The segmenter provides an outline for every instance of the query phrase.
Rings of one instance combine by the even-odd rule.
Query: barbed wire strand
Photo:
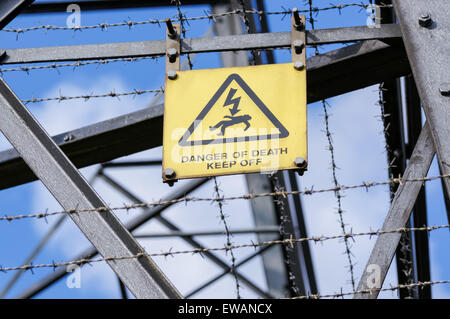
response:
[[[390,138],[392,125],[391,114],[386,113],[386,102],[384,97],[388,89],[384,83],[380,83],[378,90],[379,90],[379,98],[378,102],[380,109],[383,126],[383,130],[385,141],[386,159],[388,166],[388,173],[392,176],[393,171],[399,167],[399,161],[401,161],[396,151],[391,148],[388,142]],[[405,277],[405,280],[407,284],[414,281],[414,275],[412,261],[412,245],[410,235],[411,234],[405,233],[401,236],[397,250],[397,257],[402,263],[398,263],[399,271],[401,271]],[[397,185],[390,185],[390,202],[394,201],[395,194],[397,189]],[[414,291],[410,288],[404,291],[408,293],[408,298],[414,298]]]
[[[185,20],[186,16],[182,13],[181,8],[181,1],[179,0],[171,0],[172,3],[176,3],[175,4],[177,8],[178,19],[180,23],[182,37],[185,38],[186,38],[186,32],[185,23],[189,24],[188,20]],[[191,60],[191,58],[189,54],[187,54],[187,58],[189,69],[192,70],[193,68],[193,64]]]
[[[305,0],[306,3],[307,1],[308,7],[308,15],[309,13],[308,21],[310,24],[311,25],[311,29],[314,30],[315,28],[315,21],[313,15],[314,11],[316,13],[316,17],[318,15],[318,11],[314,10],[317,8],[313,7],[313,5],[312,0]],[[315,51],[315,55],[319,55],[318,45],[314,45],[313,47]]]
[[[218,184],[216,177],[213,177],[214,185],[214,190],[216,197],[216,201],[218,205],[219,209],[220,218],[221,222],[224,226],[226,238],[226,246],[231,248],[232,244],[231,239],[232,235],[225,215],[223,211],[223,204],[222,197],[220,193],[221,191]],[[241,299],[240,292],[240,286],[238,276],[236,270],[236,259],[234,254],[233,249],[225,250],[230,252],[231,262],[230,271],[235,279],[235,283],[237,299]]]
[[[63,63],[54,63],[36,66],[29,66],[29,65],[11,68],[0,69],[0,74],[2,75],[7,72],[17,72],[21,71],[25,72],[29,74],[29,71],[36,70],[54,69],[57,70],[64,67],[73,67],[73,71],[77,68],[82,66],[95,65],[103,65],[112,63],[117,62],[135,62],[143,60],[150,59],[156,60],[165,55],[163,54],[147,57],[127,57],[123,58],[103,59],[83,62]],[[284,50],[289,50],[291,46],[287,45],[286,47],[274,47],[254,48],[253,50],[257,52],[265,51]],[[249,50],[245,48],[243,49],[236,49],[230,50],[230,52],[247,51]],[[185,52],[181,52],[181,55],[189,55],[192,53]],[[213,50],[212,52],[219,52]]]
[[[334,146],[330,129],[329,120],[329,116],[327,108],[329,106],[326,100],[321,101],[324,112],[325,131],[328,143],[328,147],[330,154],[331,160],[331,164],[332,180],[335,187],[339,187],[336,170],[337,170],[337,163],[336,165]],[[345,253],[347,257],[348,264],[352,289],[355,290],[354,266],[353,264],[351,248],[350,243],[346,237],[344,240],[345,249]],[[344,212],[342,206],[342,194],[340,190],[336,190],[334,194],[336,198],[338,207],[337,206],[337,211],[339,218],[339,223],[343,234],[347,233],[346,232],[346,224],[343,217]],[[315,29],[315,21],[313,16],[313,12],[318,13],[313,6],[313,0],[308,0],[309,12],[309,21],[313,30]],[[315,55],[319,54],[318,46],[315,46]]]
[[[403,233],[411,231],[427,231],[427,232],[445,229],[450,229],[450,225],[438,225],[434,226],[409,228],[404,227],[391,230],[384,230],[371,231],[333,235],[326,235],[298,238],[294,238],[257,242],[253,242],[235,245],[229,245],[221,247],[217,247],[207,248],[209,247],[196,248],[188,250],[173,250],[172,248],[166,251],[155,253],[142,252],[134,255],[122,256],[113,256],[93,258],[87,258],[61,262],[55,262],[44,264],[31,264],[9,267],[0,266],[0,272],[4,272],[21,270],[23,271],[40,268],[56,268],[61,266],[80,265],[107,261],[131,259],[138,258],[146,256],[151,257],[173,257],[177,255],[190,254],[200,254],[213,251],[229,251],[246,248],[256,248],[269,245],[288,245],[292,246],[305,241],[311,241],[317,243],[332,240],[368,236],[370,239],[375,236],[397,233]]]
[[[156,93],[156,94],[165,92],[161,87],[161,89],[139,90],[136,89],[132,91],[116,93],[114,90],[108,93],[100,94],[88,94],[76,96],[65,96],[61,94],[59,97],[36,98],[32,97],[31,99],[22,100],[22,102],[26,104],[31,103],[37,103],[51,101],[56,101],[60,102],[62,101],[78,99],[82,99],[86,101],[92,98],[119,98],[122,96],[135,96],[152,93]]]
[[[288,224],[292,222],[290,217],[288,213],[286,212],[285,207],[286,201],[285,203],[286,196],[274,196],[274,202],[278,208],[279,214],[280,225],[279,226],[279,231],[282,239],[293,238],[293,234],[289,231]],[[288,274],[288,280],[289,290],[293,292],[293,296],[297,296],[300,295],[300,289],[297,284],[296,277],[294,272],[295,262],[293,259],[294,245],[287,245],[284,247],[285,255],[285,262]],[[285,189],[281,187],[278,176],[275,174],[270,175],[270,179],[273,185],[275,192],[281,192]]]
[[[239,3],[241,7],[243,13],[242,14],[242,18],[246,29],[246,33],[249,34],[250,34],[250,22],[247,11],[245,8],[245,4],[244,0],[239,0]],[[250,50],[252,58],[248,60],[250,61],[250,65],[256,65],[258,56],[258,52],[255,50]]]
[[[366,191],[373,187],[394,184],[392,183],[403,185],[401,184],[412,182],[420,182],[424,183],[443,178],[450,178],[450,174],[436,176],[410,179],[405,179],[401,177],[395,178],[380,182],[362,182],[361,184],[351,185],[350,186],[342,185],[322,189],[306,188],[302,190],[294,191],[289,191],[283,190],[275,192],[261,193],[250,193],[239,196],[223,197],[220,198],[214,197],[207,198],[203,197],[185,197],[169,200],[163,200],[145,203],[140,203],[120,206],[118,207],[99,207],[91,209],[76,209],[51,212],[45,212],[30,214],[24,214],[12,216],[10,215],[0,216],[0,221],[6,221],[10,222],[14,220],[27,219],[31,219],[35,218],[39,219],[61,214],[69,214],[95,212],[104,212],[120,210],[124,210],[128,211],[133,209],[153,207],[164,205],[179,203],[184,202],[182,203],[205,201],[210,202],[236,200],[249,200],[262,197],[270,197],[294,195],[311,195],[321,193],[361,189],[366,189]]]
[[[326,294],[324,295],[318,294],[295,297],[292,299],[313,299],[330,298],[334,298],[348,296],[358,294],[372,294],[376,292],[387,291],[392,291],[405,288],[409,289],[415,287],[422,287],[430,285],[445,284],[449,284],[450,280],[442,280],[438,281],[419,282],[399,285],[386,288],[377,288],[358,290],[350,292],[345,292],[330,294]]]
[[[328,147],[330,152],[331,160],[332,181],[337,189],[340,186],[336,175],[337,166],[335,158],[335,151],[329,124],[329,114],[327,109],[328,103],[324,100],[322,100],[322,104],[324,112],[325,130],[328,142]],[[342,232],[346,234],[346,224],[343,217],[344,212],[342,206],[342,193],[339,189],[334,192],[337,202],[337,211],[339,218],[339,222]],[[350,274],[350,279],[354,291],[355,289],[354,264],[353,266],[351,247],[349,242],[347,238],[344,239],[345,248],[345,252],[347,256],[348,265]]]
[[[64,30],[79,31],[93,29],[101,29],[102,31],[106,31],[110,28],[115,27],[127,27],[131,30],[134,26],[152,24],[160,26],[160,25],[165,23],[165,19],[150,19],[139,21],[135,21],[131,20],[115,23],[100,23],[95,25],[70,27],[66,26],[44,25],[20,28],[11,28],[3,29],[0,31],[21,34],[27,32],[39,30],[45,30],[46,32],[52,30]],[[251,9],[247,10],[237,9],[228,12],[218,13],[212,13],[205,11],[205,15],[193,17],[178,17],[173,20],[173,22],[207,20],[214,21],[218,18],[232,15],[251,14],[260,16],[265,15],[282,15],[284,17],[292,14],[292,10],[283,8],[281,11],[266,11]],[[367,9],[372,5],[361,3],[350,3],[346,4],[331,4],[327,7],[318,8],[314,7],[312,11],[316,13],[324,11],[336,10],[340,12],[344,9],[351,8],[356,8]],[[298,13],[308,13],[311,11],[309,10],[299,10]],[[392,5],[381,5],[380,8],[387,7],[392,8]]]
[[[67,63],[55,63],[36,66],[23,66],[12,68],[0,69],[0,74],[8,72],[16,72],[21,71],[25,72],[29,74],[29,71],[35,70],[52,69],[56,69],[66,67],[73,67],[73,71],[74,69],[81,66],[96,65],[103,65],[112,63],[117,62],[136,62],[144,60],[156,60],[163,56],[165,56],[162,54],[158,56],[142,57],[128,57],[122,58],[104,59],[98,60],[86,61],[80,62],[82,61]]]

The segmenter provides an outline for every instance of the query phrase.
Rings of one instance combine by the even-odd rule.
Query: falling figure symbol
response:
[[[243,123],[247,124],[244,130],[245,132],[250,126],[249,120],[251,120],[251,116],[247,114],[246,115],[236,116],[225,116],[223,117],[229,120],[223,120],[219,122],[215,125],[214,126],[210,126],[210,130],[212,131],[217,129],[221,127],[221,133],[217,134],[219,136],[224,136],[225,132],[225,131],[228,127],[242,123]]]

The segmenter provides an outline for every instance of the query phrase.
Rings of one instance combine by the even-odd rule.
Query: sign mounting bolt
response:
[[[441,94],[441,95],[446,96],[450,96],[450,83],[443,83],[442,85],[441,83],[439,90]]]
[[[294,64],[294,68],[297,70],[299,70],[299,71],[304,69],[304,64],[300,61],[296,61]]]
[[[294,27],[299,31],[301,31],[303,28],[303,24],[300,18],[299,13],[297,8],[293,8],[292,12],[294,17],[295,24]]]
[[[176,177],[176,175],[175,171],[171,168],[168,168],[163,171],[164,178],[165,177],[167,179],[172,179]]]
[[[173,48],[171,48],[167,50],[167,55],[169,58],[170,63],[174,63],[175,62],[178,55],[178,53],[177,49]]]
[[[69,135],[65,135],[64,138],[64,142],[68,142],[72,140],[73,138],[74,140],[74,136],[71,134],[67,134]]]
[[[428,27],[432,24],[432,20],[431,15],[430,13],[424,13],[420,15],[419,20],[419,25],[423,27]]]
[[[167,75],[170,80],[175,80],[177,77],[177,72],[172,70],[170,71],[169,72],[168,70]]]
[[[293,44],[294,44],[294,47],[296,54],[301,54],[304,47],[304,42],[301,40],[295,40]]]
[[[306,168],[307,164],[306,160],[305,159],[301,157],[297,157],[294,161],[294,163],[297,167],[302,168]]]
[[[177,33],[170,19],[166,19],[166,23],[167,27],[168,35],[171,39],[176,39],[177,37]]]

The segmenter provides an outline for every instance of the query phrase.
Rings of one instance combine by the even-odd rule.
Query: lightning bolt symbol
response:
[[[240,111],[238,108],[240,101],[241,97],[236,98],[232,99],[235,94],[237,90],[232,88],[231,88],[229,92],[225,102],[223,106],[233,105],[234,106],[230,109],[229,110],[232,116],[233,116]]]

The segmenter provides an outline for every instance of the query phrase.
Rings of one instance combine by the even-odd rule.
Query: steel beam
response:
[[[450,174],[450,143],[448,143],[450,136],[450,80],[448,76],[448,67],[450,63],[450,8],[447,0],[430,0],[426,1],[416,0],[393,0],[394,7],[400,25],[405,46],[422,103],[431,131],[439,163],[443,174]],[[450,179],[444,179],[445,192],[450,196]],[[425,18],[428,13],[430,17],[430,24]],[[419,23],[419,19],[425,20],[425,23]]]
[[[307,65],[308,103],[314,102],[376,84],[388,79],[395,78],[409,74],[410,70],[409,63],[405,56],[405,52],[401,42],[388,44],[380,41],[366,41],[353,45],[349,46],[320,55],[314,56],[307,60]]]
[[[288,289],[289,285],[288,278],[288,273],[283,261],[285,258],[282,246],[276,246],[261,255],[266,279],[269,290],[275,296],[279,298],[288,296]],[[279,227],[279,221],[274,201],[272,197],[260,197],[262,198],[252,199],[250,201],[255,227]],[[272,192],[272,186],[266,175],[258,174],[246,174],[245,176],[249,193],[265,193]],[[279,231],[275,234],[257,234],[257,238],[260,242],[277,240],[280,239]]]
[[[128,231],[132,232],[150,220],[161,214],[166,209],[175,204],[170,201],[186,196],[193,191],[197,189],[208,181],[207,179],[198,179],[187,184],[161,200],[167,203],[147,210],[142,214],[134,218],[129,222],[124,225]],[[27,299],[35,296],[68,274],[65,267],[59,267],[54,270],[54,272],[48,275],[38,282],[32,285],[16,297],[20,299]],[[91,259],[97,255],[98,251],[93,246],[72,259],[73,260]]]
[[[297,252],[300,257],[299,260],[299,265],[303,277],[306,294],[318,294],[318,289],[315,274],[312,258],[309,241],[303,241],[296,246]],[[293,235],[297,238],[308,238],[308,234],[300,194],[290,196],[288,200],[291,208],[291,221],[293,228]],[[285,171],[283,172],[285,180],[286,191],[291,192],[295,192],[300,190],[297,180],[296,172],[292,171]]]
[[[25,8],[29,6],[30,4],[34,2],[34,0],[2,0],[0,4],[0,30],[2,29],[12,20]]]
[[[390,177],[403,175],[407,165],[406,161],[405,128],[402,103],[402,96],[401,83],[400,79],[387,79],[383,81],[383,87],[381,92],[383,113],[384,115],[383,120],[387,152],[388,172]],[[402,235],[396,254],[397,275],[399,284],[407,284],[411,282],[415,282],[415,268],[412,239],[412,232],[407,232]],[[395,23],[395,17],[392,8],[383,8],[381,11],[381,24]],[[398,291],[401,299],[413,297],[417,299],[418,295],[413,292],[414,289],[401,289]],[[390,184],[390,197],[391,203],[398,187],[397,184]],[[388,0],[375,0],[375,4],[380,5],[385,4],[393,4]],[[412,227],[409,221],[405,227]],[[421,122],[419,128],[419,134],[422,127]]]
[[[166,43],[165,39],[155,41],[125,42],[118,43],[96,44],[65,46],[16,49],[6,50],[6,55],[0,62],[2,64],[15,64],[70,61],[105,59],[151,56],[165,56]],[[181,54],[187,54],[214,52],[239,51],[256,49],[275,48],[287,48],[291,47],[290,32],[279,32],[275,33],[269,33],[234,35],[225,35],[213,37],[181,39]],[[312,45],[352,42],[367,40],[391,40],[400,39],[400,33],[397,25],[387,25],[380,28],[354,27],[333,29],[313,30],[307,32],[307,44]]]
[[[376,84],[388,78],[393,78],[409,74],[410,68],[402,47],[386,44],[379,41],[368,41],[329,52],[325,54],[312,57],[307,60],[308,103],[312,103],[322,99],[327,98]],[[124,156],[162,145],[163,104],[151,107],[54,136],[54,140],[76,167],[80,168],[99,163],[106,162]],[[0,190],[36,180],[35,176],[15,150],[11,149],[0,153]],[[67,135],[71,139],[64,141]]]
[[[379,293],[376,288],[381,288],[387,274],[401,237],[401,232],[380,234],[377,239],[357,288],[357,291],[375,289],[370,293],[359,293],[354,295],[354,299],[376,299]],[[410,217],[414,204],[422,186],[422,181],[404,183],[399,185],[384,223],[381,230],[388,231],[405,227]],[[422,178],[426,176],[431,165],[435,152],[434,146],[429,125],[426,123],[423,128],[416,145],[403,177],[405,179]]]
[[[416,144],[419,137],[422,125],[421,104],[413,76],[405,76],[405,91],[407,110],[407,126],[408,144],[409,148]],[[423,282],[431,281],[430,268],[430,261],[429,250],[428,233],[424,232],[412,232],[412,236],[414,243],[413,247],[415,266],[417,270],[416,281]],[[425,227],[428,225],[425,187],[425,183],[421,189],[416,200],[413,210],[412,222],[414,227]],[[416,288],[417,295],[419,299],[431,299],[431,286],[425,286],[420,288]],[[410,155],[408,151],[406,158],[410,159]]]
[[[0,129],[31,169],[53,195],[65,210],[79,209],[93,209],[107,206],[43,129],[4,81],[0,80]],[[118,256],[119,257],[132,256],[146,252],[110,211],[94,211],[89,213],[80,214],[74,213],[69,215],[85,235],[104,257]],[[107,261],[111,267],[137,298],[178,298],[179,294],[152,260],[146,256],[141,257]]]

